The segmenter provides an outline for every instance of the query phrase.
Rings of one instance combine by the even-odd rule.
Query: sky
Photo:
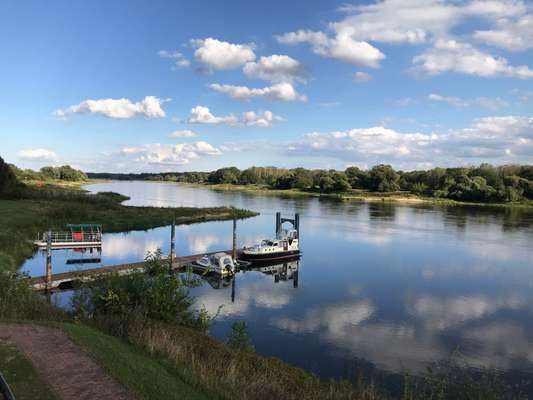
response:
[[[488,163],[492,164],[533,163],[533,0],[471,0],[267,1],[234,0],[218,1],[57,0],[37,1],[2,0],[0,10],[0,157],[21,167],[37,169],[46,165],[70,165],[92,172],[131,172],[206,171],[227,166],[269,166],[343,169],[353,165],[365,168],[384,163],[406,170]]]

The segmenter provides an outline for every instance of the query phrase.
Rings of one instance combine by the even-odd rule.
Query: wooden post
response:
[[[171,229],[171,240],[170,253],[170,257],[169,272],[172,272],[173,268],[173,264],[175,259],[176,254],[175,247],[175,218],[172,222]]]
[[[232,252],[232,257],[234,261],[237,259],[236,240],[236,228],[237,224],[235,215],[234,214],[233,221],[233,233]]]
[[[277,212],[276,215],[276,236],[278,239],[281,233],[281,212]]]
[[[46,291],[50,291],[52,287],[52,233],[50,229],[47,234],[47,250],[46,271]]]
[[[236,276],[233,276],[232,279],[232,285],[231,300],[233,304],[235,302],[236,286]]]

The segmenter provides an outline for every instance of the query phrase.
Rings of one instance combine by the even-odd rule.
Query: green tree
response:
[[[17,179],[14,173],[9,165],[5,163],[3,159],[0,156],[0,196],[8,195],[15,189],[18,184]]]
[[[399,174],[395,172],[393,168],[389,165],[382,165],[384,164],[373,167],[369,172],[370,190],[381,192],[391,192],[400,190],[399,182],[400,178]]]
[[[235,321],[232,325],[232,330],[227,341],[228,345],[233,348],[248,352],[255,352],[255,348],[252,343],[251,339],[249,335],[247,325],[245,321]]]

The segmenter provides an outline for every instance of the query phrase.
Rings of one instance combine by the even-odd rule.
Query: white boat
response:
[[[267,239],[263,240],[258,244],[254,246],[244,248],[242,252],[242,259],[253,261],[274,260],[278,260],[297,257],[300,254],[299,245],[298,231],[294,229],[287,231],[283,230],[277,239]]]
[[[218,274],[222,276],[231,275],[235,274],[235,264],[231,256],[225,253],[221,252],[216,254],[205,255],[201,258],[197,260],[192,263],[194,268],[202,270],[206,272],[210,272]]]

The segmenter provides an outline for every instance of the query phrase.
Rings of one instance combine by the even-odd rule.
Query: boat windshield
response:
[[[268,246],[272,246],[275,244],[270,240],[266,239],[261,241],[261,246],[265,247]]]

